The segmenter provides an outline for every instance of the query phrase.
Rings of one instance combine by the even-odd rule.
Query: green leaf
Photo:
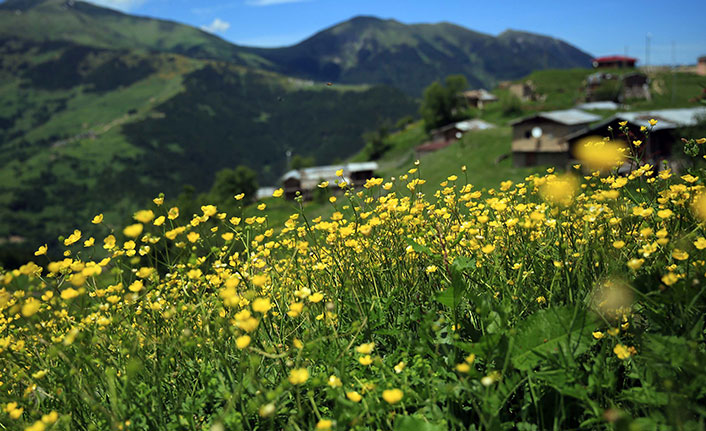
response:
[[[411,246],[414,251],[418,253],[422,253],[428,256],[433,257],[434,253],[426,246],[421,245],[417,243],[412,239],[408,237],[405,238],[405,239],[407,243]]]
[[[579,308],[565,306],[541,310],[535,313],[516,326],[516,335],[514,339],[514,348],[511,354],[511,360],[516,369],[528,370],[537,366],[546,358],[553,355],[565,355],[569,360],[586,351],[593,341],[591,333],[597,325],[597,318],[590,312]]]
[[[666,406],[669,402],[669,397],[667,393],[657,391],[653,389],[644,387],[634,387],[622,391],[619,395],[620,399],[643,405],[656,406]]]
[[[428,422],[422,418],[411,416],[399,416],[395,419],[394,428],[395,431],[443,431],[448,429],[445,425],[433,424]]]

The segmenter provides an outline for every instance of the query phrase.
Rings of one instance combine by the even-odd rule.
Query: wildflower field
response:
[[[495,189],[477,190],[467,182],[465,167],[439,185],[425,183],[423,163],[394,179],[374,178],[358,189],[339,181],[340,194],[330,196],[331,216],[311,219],[304,211],[294,213],[283,225],[270,225],[264,203],[255,217],[239,218],[205,202],[199,214],[182,214],[159,196],[126,227],[105,225],[100,214],[91,221],[104,231],[104,237],[86,237],[79,228],[62,239],[64,259],[48,259],[51,246],[40,246],[34,262],[0,272],[0,430],[423,430],[706,430],[706,346],[704,342],[706,307],[706,198],[703,172],[695,168],[678,174],[637,162],[642,148],[639,139],[622,146],[598,138],[583,146],[581,163],[570,172],[530,175],[522,183],[503,182]],[[704,139],[685,143],[688,154],[700,158]],[[617,165],[631,166],[629,174],[617,175]]]

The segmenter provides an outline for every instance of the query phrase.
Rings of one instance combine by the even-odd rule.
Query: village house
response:
[[[535,85],[529,80],[521,83],[512,83],[507,86],[510,93],[522,101],[537,101],[540,97],[536,92]]]
[[[462,96],[466,101],[470,107],[482,109],[489,103],[498,102],[498,97],[484,89],[478,89],[476,90],[471,90],[463,92]]]
[[[378,164],[375,162],[364,162],[360,163],[350,163],[343,165],[318,166],[289,171],[281,177],[285,198],[289,200],[294,200],[298,191],[306,201],[313,199],[315,190],[324,182],[328,182],[328,187],[334,192],[338,192],[337,182],[342,180],[354,186],[360,186],[364,184],[366,180],[374,177],[374,171],[378,169]],[[342,177],[335,174],[340,170],[344,171]]]
[[[621,139],[632,145],[636,141],[641,141],[639,154],[643,162],[649,163],[659,167],[662,160],[669,160],[673,153],[673,145],[682,138],[675,133],[678,128],[696,125],[700,121],[706,120],[706,108],[702,107],[695,108],[672,109],[636,112],[621,112],[597,124],[582,129],[566,137],[569,147],[569,156],[572,162],[576,160],[576,148],[591,136],[604,137],[615,136],[616,139]],[[623,136],[619,131],[621,122],[627,122],[626,126],[628,130],[627,136]],[[650,128],[649,138],[645,138],[641,127]],[[653,127],[649,122],[650,118],[659,121]]]
[[[620,75],[613,73],[601,72],[597,72],[587,76],[585,87],[585,98],[587,102],[600,101],[611,101],[622,103],[629,99],[643,99],[650,100],[651,96],[649,88],[649,79],[646,74],[638,72],[633,72]]]
[[[616,55],[613,56],[608,56],[600,57],[593,59],[592,64],[594,68],[634,68],[638,59],[631,57]]]
[[[701,76],[706,76],[706,56],[703,56],[698,58],[696,70],[696,74],[700,75]]]
[[[569,154],[566,136],[582,129],[591,123],[600,120],[600,116],[592,114],[576,109],[570,109],[556,111],[544,112],[528,117],[523,118],[510,123],[513,129],[512,151],[513,165],[517,167],[540,165],[564,166],[568,161]]]

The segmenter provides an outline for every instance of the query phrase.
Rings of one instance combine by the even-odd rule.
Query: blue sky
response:
[[[560,38],[594,55],[626,54],[638,58],[644,65],[646,38],[649,33],[651,42],[650,64],[673,64],[672,44],[677,64],[695,64],[697,56],[706,55],[706,32],[703,21],[706,16],[706,0],[652,1],[595,1],[504,0],[486,1],[464,0],[168,0],[91,0],[92,2],[117,8],[132,13],[177,21],[208,29],[226,40],[239,44],[255,46],[281,46],[296,43],[320,30],[357,15],[371,15],[411,23],[448,21],[480,32],[496,35],[509,28],[539,33]]]

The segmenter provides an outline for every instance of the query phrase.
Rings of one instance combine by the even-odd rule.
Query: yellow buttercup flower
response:
[[[39,247],[37,251],[34,252],[35,257],[36,256],[45,255],[47,252],[48,247],[47,244],[43,244],[45,245]]]
[[[621,344],[617,344],[614,348],[613,351],[619,359],[623,360],[628,359],[631,355],[629,349],[625,346]]]
[[[391,404],[395,404],[399,402],[403,399],[404,395],[403,391],[399,389],[389,389],[382,392],[382,397],[387,403]]]
[[[293,385],[299,385],[303,384],[307,381],[309,377],[309,371],[305,368],[298,368],[290,371],[289,377],[288,378],[289,382]]]

